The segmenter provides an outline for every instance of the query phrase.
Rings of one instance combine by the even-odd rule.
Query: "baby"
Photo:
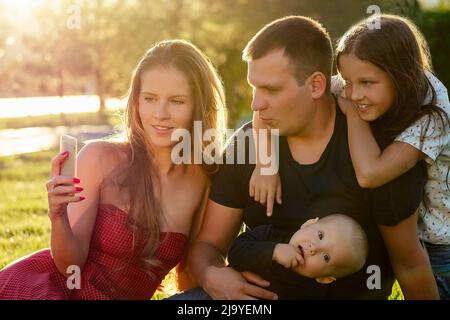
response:
[[[368,253],[368,244],[366,234],[358,222],[348,216],[340,214],[333,214],[320,219],[318,218],[308,220],[294,233],[276,228],[271,225],[263,225],[241,234],[233,243],[228,256],[229,265],[239,271],[252,271],[259,274],[271,283],[272,288],[278,288],[279,292],[275,292],[281,297],[295,298],[295,294],[280,291],[290,290],[287,286],[278,286],[273,282],[280,281],[290,284],[298,279],[298,275],[314,279],[321,284],[328,284],[358,271],[364,266]],[[276,271],[273,267],[273,261],[294,272],[282,273]],[[290,239],[286,244],[289,235]]]

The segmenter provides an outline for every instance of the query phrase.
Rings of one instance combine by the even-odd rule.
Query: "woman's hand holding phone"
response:
[[[80,186],[79,187],[80,180],[74,176],[76,172],[76,139],[72,137],[64,136],[61,139],[61,152],[52,159],[51,177],[46,186],[48,194],[49,209],[48,214],[51,220],[61,216],[67,213],[67,205],[72,202],[78,202],[86,199],[78,194],[84,189]],[[69,144],[67,142],[69,138]]]

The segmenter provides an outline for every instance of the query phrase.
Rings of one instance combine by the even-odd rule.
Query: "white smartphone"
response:
[[[75,177],[77,169],[76,167],[77,147],[77,138],[65,134],[60,137],[60,152],[68,151],[69,153],[68,157],[65,160],[62,165],[60,175],[66,177]]]

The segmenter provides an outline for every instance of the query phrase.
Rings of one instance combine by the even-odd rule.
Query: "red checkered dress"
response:
[[[89,255],[81,274],[81,289],[69,289],[66,278],[60,274],[55,265],[49,249],[41,250],[14,262],[0,271],[0,299],[146,299],[150,299],[166,274],[182,259],[187,243],[187,236],[181,233],[169,232],[161,234],[161,243],[154,255],[162,262],[158,267],[153,267],[150,273],[143,271],[140,255],[144,247],[147,236],[143,233],[136,233],[134,241],[136,249],[132,250],[133,244],[133,234],[127,223],[127,213],[112,205],[100,205],[91,242]]]

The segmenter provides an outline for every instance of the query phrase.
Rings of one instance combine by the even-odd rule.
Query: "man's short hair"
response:
[[[327,92],[329,92],[333,63],[333,50],[330,36],[323,26],[318,22],[310,18],[302,16],[289,16],[274,21],[268,24],[257,33],[249,42],[243,51],[242,57],[244,61],[251,61],[262,57],[274,50],[280,49],[284,49],[284,53],[289,59],[293,65],[295,72],[295,76],[300,86],[314,72],[318,71],[323,73],[327,78]]]

